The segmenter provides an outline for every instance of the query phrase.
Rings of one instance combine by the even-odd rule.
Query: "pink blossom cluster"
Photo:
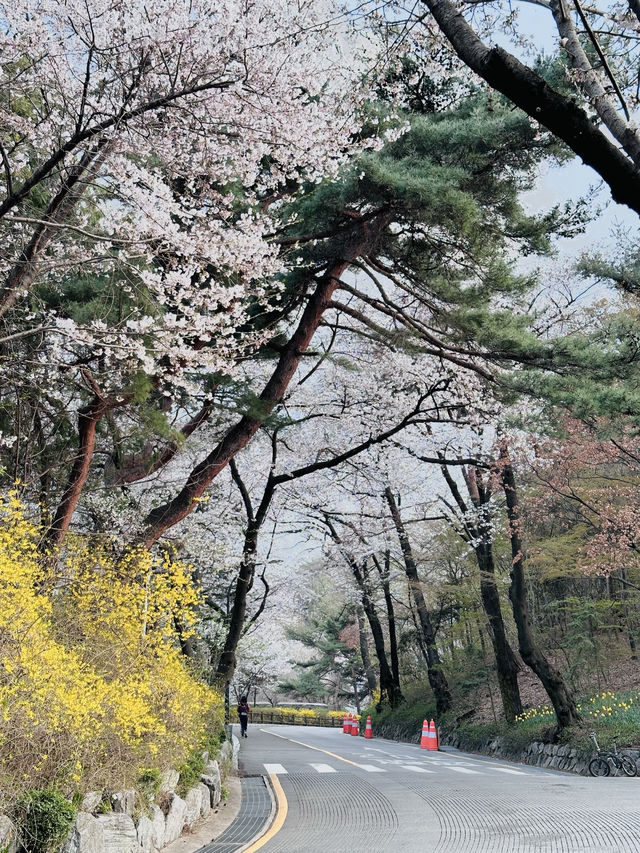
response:
[[[119,277],[127,301],[121,325],[104,329],[94,322],[78,330],[78,343],[100,349],[109,369],[165,370],[172,383],[188,383],[189,370],[230,370],[239,355],[260,343],[260,336],[243,338],[236,333],[246,319],[247,304],[273,299],[282,262],[270,237],[275,226],[270,211],[283,187],[332,178],[353,148],[360,107],[371,95],[363,81],[363,63],[351,39],[349,20],[331,0],[255,0],[160,0],[152,5],[134,0],[19,0],[1,4],[0,139],[5,179],[0,204],[3,241],[0,276],[13,287],[11,305],[40,280],[56,288],[71,274]],[[22,255],[39,230],[46,234],[28,271],[21,270]],[[52,213],[56,193],[69,193],[64,206]],[[79,189],[68,192],[70,176],[80,174]],[[66,343],[55,343],[61,356],[73,329],[66,324]],[[57,324],[56,317],[40,317],[40,322]]]

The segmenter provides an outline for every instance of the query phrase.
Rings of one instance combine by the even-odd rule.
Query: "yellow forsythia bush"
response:
[[[179,652],[174,623],[190,628],[198,595],[183,564],[151,556],[145,549],[120,555],[108,546],[72,539],[58,559],[43,559],[37,548],[37,529],[25,519],[19,500],[11,494],[0,503],[0,792],[0,808],[26,788],[54,785],[69,793],[132,784],[144,768],[180,766],[188,752],[202,741],[207,732],[220,730],[223,717],[222,697],[198,679]]]
[[[316,717],[316,713],[314,709],[288,707],[276,706],[271,711],[280,713],[284,715],[295,715],[301,717],[305,717],[312,718]]]

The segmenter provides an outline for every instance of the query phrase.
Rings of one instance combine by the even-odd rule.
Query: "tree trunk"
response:
[[[247,595],[252,584],[255,572],[259,528],[252,520],[248,525],[244,540],[243,555],[237,579],[224,648],[217,666],[215,679],[222,684],[229,684],[233,678],[237,664],[236,651],[243,631],[246,612]]]
[[[58,505],[54,518],[42,541],[43,548],[61,545],[68,530],[72,517],[89,474],[95,447],[96,430],[98,422],[110,410],[126,404],[130,398],[126,395],[105,397],[100,391],[89,371],[83,369],[82,374],[94,391],[94,397],[90,403],[79,410],[78,427],[78,449],[67,481],[67,485]]]
[[[523,711],[518,682],[519,665],[507,638],[501,610],[500,600],[495,578],[493,554],[490,543],[485,543],[483,546],[475,549],[476,556],[480,572],[480,588],[483,607],[488,620],[490,637],[496,662],[496,670],[505,718],[509,722],[513,722]]]
[[[624,154],[573,99],[556,91],[541,77],[501,47],[485,45],[451,0],[425,0],[437,23],[462,61],[487,82],[490,86],[503,94],[530,116],[562,140],[606,181],[615,200],[640,214],[640,175],[633,160]]]
[[[505,717],[508,722],[514,722],[516,717],[523,711],[518,682],[519,665],[507,638],[502,614],[499,594],[495,578],[495,565],[492,544],[491,520],[488,513],[491,494],[489,486],[482,482],[482,477],[477,467],[462,469],[470,500],[478,512],[478,524],[467,521],[468,507],[459,490],[456,482],[443,460],[441,469],[450,491],[463,516],[464,533],[461,533],[463,540],[473,544],[474,551],[479,569],[481,601],[488,620],[489,632],[495,657],[499,688]]]
[[[443,671],[435,640],[435,632],[427,608],[409,540],[390,486],[385,489],[385,495],[398,536],[400,543],[405,565],[405,570],[410,590],[416,605],[427,657],[428,679],[434,693],[438,713],[443,714],[450,709],[452,700],[447,681]]]
[[[394,682],[387,658],[384,641],[384,634],[370,591],[366,571],[366,562],[360,567],[355,559],[351,559],[351,565],[354,577],[360,591],[363,609],[367,617],[373,638],[375,651],[379,662],[381,703],[386,699],[391,707],[397,707],[403,700],[402,694]]]
[[[387,615],[392,676],[396,685],[400,689],[399,661],[398,656],[397,634],[395,616],[395,612],[390,587],[390,550],[385,551],[384,568],[381,567],[378,560],[374,556],[374,561],[379,572],[384,596]]]
[[[633,628],[630,622],[628,603],[629,593],[626,585],[627,579],[627,570],[623,567],[620,573],[621,588],[620,593],[620,597],[623,604],[623,608],[626,624],[627,636],[631,654],[631,659],[635,661],[637,657],[636,644]]]
[[[356,616],[359,633],[360,650],[370,695],[373,696],[377,688],[377,681],[375,671],[372,665],[363,619],[363,607],[360,605],[356,607]]]
[[[520,528],[520,511],[514,473],[506,445],[502,445],[500,452],[499,467],[502,486],[505,493],[512,555],[511,585],[509,593],[518,634],[520,654],[527,665],[531,668],[541,681],[551,701],[555,711],[559,730],[581,720],[573,698],[565,683],[561,673],[551,665],[536,643],[530,623],[524,571],[524,554]]]
[[[83,487],[86,482],[89,472],[95,446],[95,436],[97,424],[106,411],[104,400],[96,397],[91,403],[79,410],[78,417],[78,449],[67,481],[67,485],[58,506],[53,520],[44,538],[43,543],[48,546],[55,546],[61,544],[69,526]]]
[[[215,449],[192,470],[183,488],[175,498],[151,511],[145,521],[145,529],[137,541],[149,548],[167,530],[188,515],[194,508],[207,487],[237,453],[249,443],[264,421],[282,399],[299,364],[302,354],[306,351],[339,284],[340,278],[352,261],[372,250],[379,236],[393,218],[389,209],[372,214],[356,222],[340,259],[335,261],[319,281],[308,301],[294,334],[284,348],[272,374],[258,398],[261,413],[244,416],[230,428]]]

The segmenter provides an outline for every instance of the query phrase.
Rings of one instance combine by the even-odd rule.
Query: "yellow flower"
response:
[[[0,504],[0,669],[4,673],[0,719],[0,775],[8,787],[43,787],[54,780],[58,785],[81,788],[83,784],[105,785],[117,774],[133,773],[136,766],[178,766],[209,727],[218,730],[222,720],[222,697],[187,669],[174,635],[174,616],[188,629],[194,624],[198,593],[191,582],[189,567],[139,549],[116,559],[107,542],[102,548],[79,537],[70,538],[53,576],[52,563],[45,569],[37,550],[38,532],[24,517],[17,499],[8,495]]]

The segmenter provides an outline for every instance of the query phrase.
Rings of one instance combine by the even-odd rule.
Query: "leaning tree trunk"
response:
[[[95,446],[96,430],[98,422],[107,411],[104,400],[96,397],[91,403],[79,410],[78,417],[78,449],[68,478],[66,487],[58,506],[53,520],[43,540],[43,545],[50,546],[60,545],[66,534],[83,488],[87,480]]]
[[[640,214],[640,171],[632,158],[627,156],[610,136],[570,95],[565,95],[555,90],[540,76],[500,46],[488,46],[479,38],[455,3],[450,0],[424,0],[438,25],[462,60],[492,87],[503,94],[522,110],[562,140],[606,181],[615,200]]]
[[[60,500],[52,522],[42,540],[42,549],[62,545],[84,487],[88,478],[95,449],[97,424],[107,413],[117,407],[124,405],[130,400],[130,395],[125,394],[105,396],[98,387],[89,371],[83,368],[81,373],[94,392],[94,396],[91,402],[78,411],[78,447],[63,495]]]
[[[509,593],[518,634],[520,654],[527,665],[531,668],[541,681],[550,699],[555,711],[559,730],[581,720],[573,698],[560,672],[551,665],[536,643],[530,623],[524,569],[524,554],[520,528],[520,511],[514,471],[505,444],[500,451],[499,466],[501,481],[506,498],[512,556],[511,584]]]
[[[276,366],[258,398],[259,408],[254,413],[245,415],[227,430],[219,443],[190,473],[181,491],[174,498],[150,511],[144,522],[144,529],[135,542],[149,548],[170,528],[187,516],[197,505],[204,492],[235,455],[249,443],[266,419],[283,398],[303,356],[320,324],[343,274],[349,267],[351,262],[372,251],[382,233],[392,220],[392,212],[388,208],[361,216],[352,226],[351,233],[345,241],[341,257],[334,262],[317,282],[315,289],[310,295],[296,329],[282,351]]]
[[[435,639],[435,632],[427,608],[409,540],[394,497],[391,488],[387,487],[384,492],[399,539],[404,560],[407,579],[417,610],[427,657],[428,678],[436,700],[436,707],[439,714],[447,712],[451,707],[452,701],[446,677],[443,671]]]

